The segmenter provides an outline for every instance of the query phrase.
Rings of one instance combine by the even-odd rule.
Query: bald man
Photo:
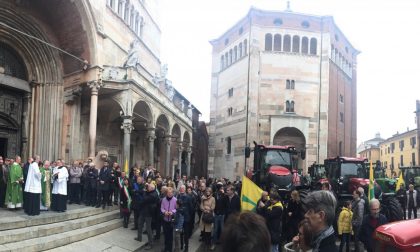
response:
[[[257,208],[256,210],[258,214],[263,215],[263,209],[265,208],[266,204],[269,204],[269,195],[267,191],[263,191],[260,198],[257,203]]]

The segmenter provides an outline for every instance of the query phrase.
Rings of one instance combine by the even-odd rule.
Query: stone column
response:
[[[32,99],[31,93],[26,93],[23,99],[23,107],[22,112],[23,110],[22,123],[22,143],[21,150],[22,160],[26,160],[28,157],[29,151],[28,146],[29,126],[29,119],[30,115],[29,110],[31,102],[31,97]]]
[[[155,134],[155,130],[154,128],[150,128],[148,129],[147,138],[149,142],[149,165],[155,166],[154,165],[154,141],[156,137]]]
[[[131,132],[134,128],[133,126],[132,119],[131,118],[127,116],[123,116],[123,122],[121,126],[121,130],[122,128],[124,132],[123,147],[123,168],[125,172],[128,172],[128,168],[130,159],[130,150],[131,136]],[[127,162],[127,167],[126,165]]]
[[[187,166],[187,177],[191,176],[190,175],[191,163],[191,157],[192,149],[190,145],[187,149],[187,155],[188,153],[186,162]]]
[[[171,136],[166,136],[165,139],[166,152],[165,159],[165,176],[169,176],[170,175],[171,163],[170,157],[171,147]]]
[[[178,167],[180,174],[181,175],[182,175],[181,170],[182,157],[182,153],[183,149],[182,142],[179,142],[178,145]],[[175,170],[174,172],[174,177],[175,175]]]
[[[102,86],[102,82],[100,81],[92,81],[87,83],[87,84],[91,90],[91,103],[90,110],[89,131],[89,157],[94,157],[95,155],[96,141],[96,129],[97,119],[98,97],[98,92],[101,86]]]

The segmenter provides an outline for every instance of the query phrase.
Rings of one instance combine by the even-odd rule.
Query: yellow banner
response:
[[[263,190],[260,188],[253,182],[248,178],[244,176],[243,176],[242,180],[241,199],[241,210],[244,211],[253,211],[256,209],[258,200],[261,198],[261,193],[262,195]]]

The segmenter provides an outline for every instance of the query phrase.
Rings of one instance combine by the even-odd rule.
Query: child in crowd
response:
[[[344,245],[346,245],[346,251],[350,252],[349,244],[352,231],[352,218],[353,214],[351,210],[351,203],[350,201],[346,201],[340,213],[338,221],[338,233],[341,238],[340,246],[339,251],[341,252],[343,249]]]

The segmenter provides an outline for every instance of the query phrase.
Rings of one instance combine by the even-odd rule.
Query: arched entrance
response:
[[[284,127],[276,132],[273,139],[273,145],[287,145],[294,146],[298,152],[298,156],[300,157],[298,160],[298,168],[304,169],[304,165],[303,160],[306,156],[306,140],[304,134],[298,129],[294,127]]]

